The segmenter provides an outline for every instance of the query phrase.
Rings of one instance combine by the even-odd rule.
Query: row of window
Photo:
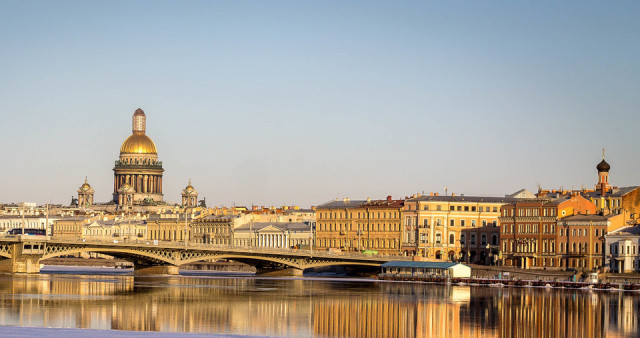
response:
[[[621,245],[613,244],[611,245],[610,246],[610,253],[614,255],[635,255],[636,253],[636,245],[630,245],[632,246],[626,245]]]
[[[405,225],[410,226],[417,222],[417,218],[407,217],[405,220]],[[443,224],[441,217],[434,220],[435,226],[442,226]],[[422,227],[429,227],[429,218],[424,218],[422,222]],[[463,219],[460,219],[458,225],[464,228],[467,224],[467,220]],[[471,227],[477,227],[477,220],[473,218],[470,222]],[[456,219],[449,219],[449,226],[456,226]],[[481,220],[483,228],[489,224],[487,220]],[[497,221],[495,220],[490,223],[493,227],[497,226]]]
[[[363,239],[358,244],[358,240],[344,239],[318,239],[316,245],[322,248],[358,248],[379,249],[395,249],[399,246],[395,239],[373,239],[369,240]]]
[[[388,224],[386,223],[364,224],[356,224],[350,223],[346,225],[342,224],[331,223],[327,224],[320,223],[317,230],[320,231],[383,231],[381,232],[389,231],[396,232],[400,231],[400,225],[397,223]]]
[[[560,229],[560,236],[563,236],[571,234],[571,236],[575,237],[582,236],[588,236],[588,230],[586,229]],[[595,237],[599,237],[600,235],[604,236],[606,233],[606,231],[604,231],[604,228],[601,232],[600,229],[595,229],[594,233]]]
[[[478,212],[498,212],[498,207],[496,206],[490,207],[492,206],[481,206],[475,207],[477,206],[461,205],[449,205],[449,211],[455,211]],[[414,206],[410,204],[406,205],[406,207],[409,211],[413,209],[418,210],[420,206]],[[439,211],[443,211],[442,205],[435,205],[435,208],[431,210]],[[430,210],[429,205],[422,205],[421,211],[422,210],[426,211]],[[446,209],[446,204],[445,207]]]
[[[540,208],[521,208],[517,209],[517,213],[516,212],[516,208],[506,208],[502,210],[502,215],[506,217],[513,217],[517,214],[517,216],[520,217],[534,217],[538,216],[551,217],[557,216],[557,210],[554,208],[542,208],[542,214],[540,214]]]
[[[510,247],[512,252],[521,253],[534,253],[538,251],[538,240],[532,240],[520,242],[515,240],[506,240],[502,242],[503,252],[507,252]],[[568,243],[560,242],[559,253],[581,254],[588,253],[589,247],[588,243]],[[555,240],[543,240],[542,253],[555,253]],[[604,242],[599,246],[597,242],[594,246],[594,253],[597,254],[601,252],[600,248],[604,249]]]
[[[317,214],[319,219],[342,219],[343,217],[348,219],[352,219],[356,216],[355,218],[360,219],[395,219],[399,218],[400,214],[399,212],[356,212],[358,213],[351,212],[347,213],[337,212],[321,212]]]

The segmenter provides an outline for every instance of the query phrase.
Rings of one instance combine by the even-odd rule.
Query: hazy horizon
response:
[[[0,42],[3,46],[0,91],[1,140],[5,156],[0,178],[0,202],[69,203],[87,175],[97,202],[108,202],[113,192],[113,167],[123,141],[131,134],[131,115],[139,107],[147,114],[147,133],[154,141],[165,170],[163,193],[166,202],[177,202],[189,179],[209,206],[232,205],[317,205],[337,198],[378,199],[433,192],[502,197],[523,188],[594,188],[603,146],[611,166],[610,181],[613,186],[639,185],[635,173],[640,170],[635,127],[640,124],[640,20],[640,2],[405,2],[167,2],[4,1],[0,3]]]

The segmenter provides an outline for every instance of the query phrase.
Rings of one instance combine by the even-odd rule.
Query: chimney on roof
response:
[[[391,202],[392,201],[392,197],[393,196],[389,195],[387,197],[387,202]]]
[[[450,196],[455,197],[455,193],[451,193],[453,194]]]
[[[430,191],[429,196],[434,196],[434,194],[435,193],[431,192]]]

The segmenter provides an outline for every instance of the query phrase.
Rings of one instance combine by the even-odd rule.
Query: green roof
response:
[[[414,261],[391,261],[381,265],[381,267],[402,268],[423,268],[444,269],[448,269],[454,266],[458,265],[462,265],[467,266],[461,263],[449,262],[436,262]]]

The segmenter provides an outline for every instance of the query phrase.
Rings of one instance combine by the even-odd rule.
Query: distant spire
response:
[[[87,182],[87,176],[85,176],[85,185]]]
[[[603,152],[602,156],[604,161],[605,157],[605,150],[604,146],[602,150]]]

